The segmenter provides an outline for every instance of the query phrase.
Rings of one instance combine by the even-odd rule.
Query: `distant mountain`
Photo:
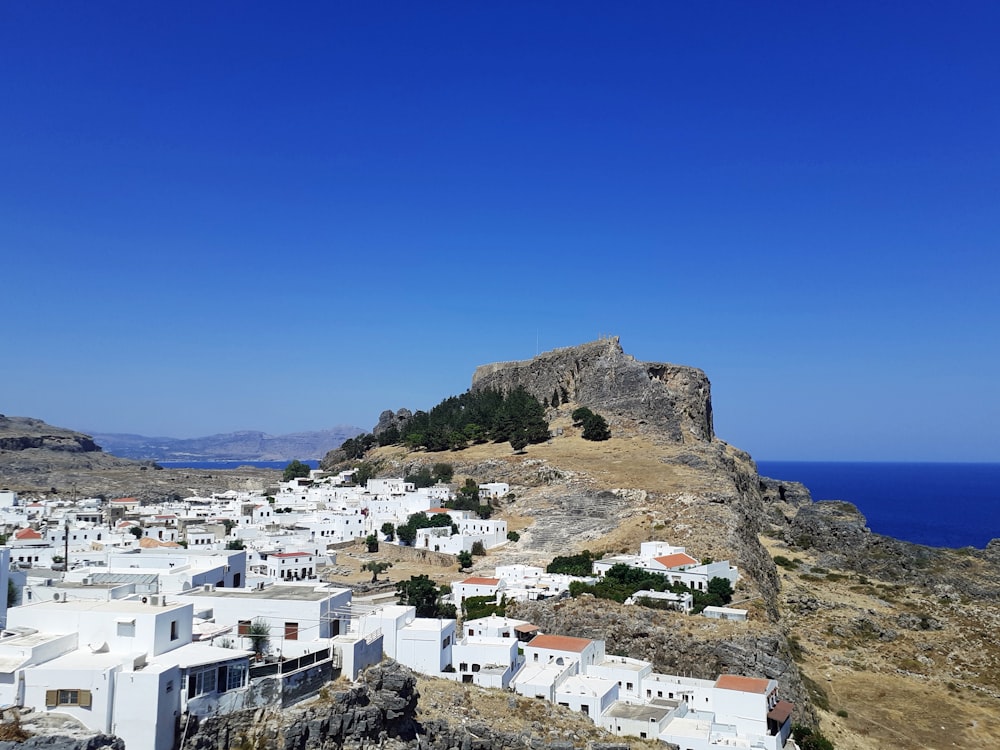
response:
[[[363,433],[361,428],[343,425],[338,425],[328,430],[272,435],[257,431],[245,431],[190,438],[151,437],[133,434],[91,432],[93,439],[109,453],[124,458],[164,461],[281,461],[297,459],[304,460],[321,458],[329,451],[338,447],[347,439]]]

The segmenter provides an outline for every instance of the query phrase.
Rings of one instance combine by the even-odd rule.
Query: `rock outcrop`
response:
[[[49,425],[41,420],[24,417],[8,417],[0,414],[0,451],[19,451],[35,449],[73,453],[87,453],[98,452],[102,450],[89,435]]]
[[[365,671],[355,686],[330,684],[315,699],[284,709],[272,708],[249,710],[219,717],[211,717],[187,727],[184,747],[188,750],[226,750],[251,747],[257,750],[324,750],[331,748],[358,750],[375,747],[392,749],[415,748],[422,750],[489,750],[496,747],[514,750],[570,750],[574,743],[547,741],[547,735],[509,731],[483,722],[454,722],[443,719],[421,721],[417,713],[417,684],[415,676],[407,669],[391,661]],[[592,743],[587,746],[592,750],[628,750],[628,743]]]
[[[675,442],[688,440],[711,441],[714,437],[710,384],[704,372],[695,368],[659,362],[641,362],[624,353],[617,336],[577,346],[549,351],[530,360],[482,365],[475,370],[472,381],[472,390],[491,388],[505,393],[520,386],[540,400],[551,401],[553,395],[595,409],[608,419],[622,418],[654,429],[663,437]]]

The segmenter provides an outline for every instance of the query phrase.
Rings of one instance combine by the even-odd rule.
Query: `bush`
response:
[[[486,553],[485,547],[481,541],[477,541],[473,543],[471,554],[477,556],[484,556]]]
[[[592,414],[584,420],[583,425],[582,438],[591,441],[605,441],[611,438],[611,433],[609,427],[605,419],[600,414]]]
[[[518,542],[521,536],[515,531],[509,531],[507,534],[507,539],[512,542]]]

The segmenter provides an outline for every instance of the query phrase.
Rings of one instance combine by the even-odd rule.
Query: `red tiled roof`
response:
[[[15,539],[21,540],[26,539],[42,539],[42,534],[29,527],[27,527],[20,530],[15,533]]]
[[[780,725],[785,722],[794,710],[794,705],[788,701],[784,700],[779,700],[772,710],[767,714],[767,718],[774,721]]]
[[[312,553],[304,552],[284,552],[282,553],[272,553],[271,557],[281,558],[285,558],[305,556],[312,556]]]
[[[440,507],[436,507],[434,508],[429,508],[425,513],[434,513],[438,514],[443,513],[449,513],[451,509]]]
[[[747,677],[736,675],[720,675],[715,683],[715,687],[743,692],[747,692],[763,694],[767,692],[769,681],[765,679]]]
[[[479,577],[470,577],[460,582],[464,584],[494,586],[499,583],[499,579],[495,578]]]
[[[539,630],[538,626],[527,623],[527,624],[515,626],[514,630],[517,632],[527,633],[531,632],[535,632]]]
[[[684,565],[697,565],[699,561],[684,553],[676,553],[670,555],[654,558],[658,562],[665,567],[669,569],[675,568]]]
[[[558,651],[566,651],[579,653],[583,651],[593,642],[589,639],[557,635],[538,635],[527,644],[534,648],[540,648]]]

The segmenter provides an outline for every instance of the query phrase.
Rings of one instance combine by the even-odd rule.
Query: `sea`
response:
[[[166,469],[206,469],[229,470],[247,466],[257,468],[283,470],[290,462],[286,460],[280,461],[251,461],[247,460],[239,461],[191,461],[169,460],[157,460],[156,463]],[[314,469],[319,468],[319,460],[301,460],[301,463],[305,464]]]
[[[924,545],[956,548],[970,546],[982,548],[993,538],[1000,538],[1000,463],[921,463],[757,461],[759,473],[773,479],[800,482],[810,490],[813,500],[843,500],[853,503],[867,519],[868,526],[873,532]]]

